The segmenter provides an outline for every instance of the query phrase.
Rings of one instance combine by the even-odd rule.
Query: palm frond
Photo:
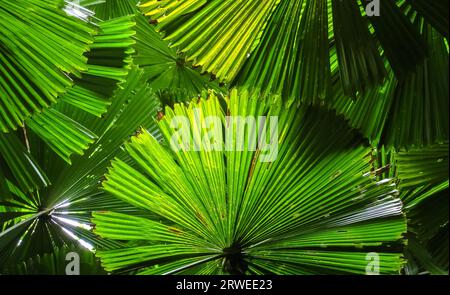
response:
[[[161,35],[153,29],[144,16],[137,16],[136,50],[137,52],[134,61],[143,71],[149,84],[152,88],[167,92],[170,91],[173,97],[173,90],[177,89],[183,93],[187,93],[187,96],[176,95],[175,100],[200,94],[203,90],[212,89],[218,91],[223,91],[217,81],[212,81],[212,77],[208,75],[201,75],[199,70],[193,68],[184,55],[169,47],[169,43],[163,40]]]
[[[65,255],[73,250],[81,255],[81,273],[214,275],[235,274],[448,274],[448,9],[448,0],[263,0],[142,0],[0,0],[0,274],[65,274]],[[372,17],[369,7],[379,12]]]
[[[123,202],[119,202],[98,190],[99,183],[102,178],[110,159],[121,152],[121,146],[136,129],[145,126],[155,132],[156,128],[153,117],[149,114],[155,113],[159,106],[156,96],[143,82],[143,73],[134,66],[126,80],[111,100],[111,105],[102,119],[92,116],[81,110],[72,113],[73,118],[97,134],[98,138],[83,156],[75,156],[70,166],[58,156],[52,153],[37,136],[29,136],[30,152],[51,181],[52,185],[32,192],[22,192],[13,182],[8,182],[9,190],[13,197],[7,200],[0,205],[2,231],[0,233],[2,244],[0,259],[0,270],[11,261],[22,261],[41,253],[52,253],[54,246],[63,246],[78,238],[86,247],[95,248],[114,248],[118,246],[117,242],[100,239],[91,232],[92,226],[89,222],[91,211],[101,209],[105,203],[117,210],[129,210],[129,206]],[[59,108],[62,113],[68,108],[73,110],[72,106],[61,102]],[[37,243],[41,246],[29,249]]]
[[[368,20],[363,18],[360,13],[361,8],[356,1],[345,1],[333,0],[332,4],[334,41],[337,53],[337,58],[339,65],[339,74],[344,94],[350,97],[354,96],[358,93],[365,93],[368,89],[372,89],[381,83],[386,75],[385,66],[379,52],[374,38],[367,29],[368,25]]]
[[[448,50],[445,39],[430,26],[426,24],[421,32],[430,49],[429,55],[416,69],[401,80],[397,79],[393,71],[387,66],[388,72],[387,77],[382,85],[359,95],[356,100],[349,99],[335,82],[333,88],[334,96],[331,100],[330,107],[336,109],[338,113],[345,116],[353,127],[358,129],[376,145],[384,145],[388,148],[405,148],[409,146],[421,147],[448,140],[448,113],[441,110],[448,108]],[[336,82],[338,78],[337,60],[332,60],[333,78]],[[420,26],[421,21],[417,20],[415,25]]]
[[[449,266],[449,257],[448,253],[449,241],[449,232],[448,228],[449,220],[449,190],[447,189],[436,193],[428,197],[416,206],[410,208],[408,212],[409,228],[408,246],[405,253],[408,258],[408,263],[405,268],[405,272],[409,274],[427,273],[434,274],[448,274]]]
[[[244,136],[253,130],[248,126],[228,132],[228,136],[233,139],[233,150],[193,150],[184,149],[176,153],[167,145],[162,145],[150,134],[144,131],[132,139],[126,149],[132,160],[130,164],[118,158],[114,160],[103,184],[104,188],[121,200],[156,215],[152,218],[105,212],[94,213],[95,232],[105,238],[137,243],[114,250],[97,251],[107,271],[139,270],[145,273],[158,272],[163,269],[165,273],[200,273],[211,272],[238,273],[255,273],[251,269],[258,269],[264,273],[285,273],[285,269],[303,269],[302,273],[333,270],[344,273],[364,273],[367,262],[365,258],[370,249],[376,249],[380,254],[382,273],[398,273],[403,263],[400,253],[383,247],[383,245],[400,243],[406,227],[393,180],[374,181],[366,172],[370,169],[371,151],[360,137],[349,129],[345,122],[331,113],[308,107],[299,108],[282,106],[279,97],[259,99],[257,95],[244,91],[233,90],[226,100],[227,110],[222,109],[218,98],[213,94],[187,106],[176,104],[173,109],[167,108],[159,124],[168,144],[175,132],[171,127],[172,118],[187,116],[192,125],[202,126],[208,116],[219,116],[224,124],[235,124],[224,116],[278,116],[280,138],[272,139],[279,144],[278,159],[272,162],[260,162],[267,150],[250,151]],[[192,141],[198,145],[207,133],[206,146],[220,145],[220,133],[227,134],[220,126],[210,126],[208,130],[192,130]],[[257,125],[255,130],[261,130],[262,125]],[[245,148],[239,152],[240,145]]]
[[[416,8],[436,27],[442,27],[442,16],[436,18],[436,8],[444,3],[433,5],[433,13],[425,13],[420,5],[409,5],[407,1],[382,1],[380,10],[384,12],[376,17],[366,17],[365,12],[365,1],[343,1],[254,1],[212,2],[197,0],[179,2],[169,1],[147,1],[140,5],[142,12],[151,17],[156,26],[157,30],[165,33],[165,39],[170,41],[172,46],[186,54],[188,61],[219,78],[220,82],[227,82],[233,85],[259,89],[264,93],[282,94],[285,100],[303,100],[307,103],[324,101],[329,94],[330,76],[329,50],[332,45],[336,45],[336,50],[342,87],[346,96],[355,97],[381,83],[386,74],[382,55],[386,56],[397,79],[402,79],[410,73],[426,58],[429,49],[413,21],[419,17]]]
[[[390,146],[403,147],[413,145],[417,147],[424,146],[448,140],[449,136],[449,117],[448,112],[441,111],[448,108],[449,104],[448,97],[448,79],[449,75],[448,62],[448,49],[445,39],[429,26],[424,26],[422,33],[428,44],[430,49],[429,55],[424,62],[417,66],[416,70],[399,83],[397,87],[388,123],[391,128],[385,130],[386,143]]]
[[[431,196],[442,190],[448,189],[449,184],[448,169],[449,164],[448,151],[448,142],[446,143],[433,145],[425,148],[406,151],[399,151],[395,157],[397,172],[400,182],[399,186],[404,191],[408,193],[403,196],[403,200],[407,208],[416,206],[426,198]]]
[[[374,146],[382,145],[383,141],[382,136],[387,124],[392,106],[395,92],[398,82],[395,78],[392,70],[389,70],[387,76],[382,84],[359,95],[356,100],[346,97],[340,85],[335,82],[332,89],[334,93],[330,103],[329,107],[345,117],[349,120],[349,124],[354,128],[359,130],[365,136],[370,139]],[[336,82],[339,76],[335,72],[334,79]],[[337,63],[336,59],[332,65]]]
[[[30,191],[47,186],[50,182],[48,178],[39,166],[31,154],[26,148],[15,134],[2,134],[0,137],[0,150],[1,154],[0,161],[2,167],[2,171],[7,172],[6,166],[9,168],[8,179],[14,179],[23,191]],[[1,175],[2,181],[6,181],[6,175]]]
[[[261,89],[270,93],[279,93],[291,100],[304,101],[308,103],[322,101],[327,97],[330,85],[330,71],[329,54],[327,1],[283,1],[279,4],[267,23],[258,46],[250,56],[233,84],[253,88]]]
[[[89,7],[95,14],[95,16],[103,20],[107,20],[113,18],[129,15],[134,15],[137,11],[137,5],[140,0],[104,0],[102,1],[98,1],[98,3],[91,4]]]
[[[407,262],[404,272],[410,275],[427,273],[434,274],[443,274],[448,273],[448,248],[449,238],[448,233],[449,209],[448,186],[448,143],[432,145],[425,148],[387,152],[384,147],[379,150],[375,167],[379,177],[398,177],[400,196],[404,204],[404,208],[408,222],[408,244],[404,251]]]
[[[368,17],[380,42],[384,52],[390,64],[398,79],[402,79],[407,74],[415,70],[416,66],[424,60],[427,55],[427,46],[424,40],[421,36],[418,28],[412,24],[412,22],[395,3],[397,1],[380,1],[380,15],[376,17]]]
[[[210,1],[198,0],[181,2],[168,0],[163,2],[162,8],[160,1],[151,1],[141,4],[144,13],[157,21],[159,31],[163,30],[167,33],[165,39],[168,40],[182,52],[186,53],[188,61],[192,61],[195,66],[201,66],[203,71],[211,72],[222,81],[230,82],[244,62],[248,54],[252,51],[255,41],[271,12],[277,4],[279,0],[259,1]]]
[[[2,0],[0,10],[0,25],[2,33],[0,35],[0,131],[5,132],[16,130],[18,126],[22,126],[25,119],[47,107],[52,103],[56,102],[58,96],[66,91],[73,83],[68,74],[79,76],[81,72],[87,70],[87,58],[82,54],[88,50],[93,40],[94,28],[87,23],[76,18],[67,15],[63,10],[64,1],[38,0],[28,0],[8,1]]]
[[[97,136],[92,130],[80,123],[82,117],[94,115],[100,117],[111,103],[108,99],[117,88],[119,83],[123,83],[129,68],[132,40],[134,32],[131,28],[134,24],[131,17],[123,17],[101,23],[93,43],[89,45],[90,49],[89,53],[84,53],[88,58],[86,71],[82,73],[80,77],[72,77],[75,81],[75,85],[59,98],[59,102],[50,106],[39,113],[34,114],[26,120],[23,128],[15,132],[5,133],[0,134],[0,160],[4,176],[11,181],[15,181],[15,185],[24,193],[35,191],[48,186],[50,182],[45,170],[41,168],[43,161],[36,161],[30,150],[31,141],[39,140],[39,144],[33,145],[33,153],[37,155],[36,151],[43,148],[42,141],[66,162],[71,163],[71,156],[75,154],[82,155],[85,151],[95,140]],[[86,115],[74,117],[77,111]],[[3,183],[4,190],[9,191]],[[47,153],[45,157],[50,157],[45,147]],[[61,165],[60,160],[55,161]]]

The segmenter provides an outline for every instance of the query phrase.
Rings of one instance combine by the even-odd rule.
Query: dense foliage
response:
[[[0,0],[0,274],[65,274],[66,254],[73,251],[80,255],[82,274],[366,274],[369,254],[377,254],[381,274],[448,274],[449,219],[448,172],[449,97],[448,92],[448,0],[380,0],[380,16],[366,15],[366,0],[76,0]],[[264,151],[250,149],[245,138],[252,130],[235,128],[228,134],[229,116],[277,117],[277,158],[263,162]],[[175,131],[170,123],[180,115],[205,127],[208,115],[219,118],[220,126],[190,132],[193,142],[198,142],[206,135],[215,142],[224,135],[232,141],[231,150],[174,150],[170,145]],[[258,121],[256,130],[264,128]]]

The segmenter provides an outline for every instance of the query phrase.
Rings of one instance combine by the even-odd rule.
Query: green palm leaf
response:
[[[448,50],[445,39],[430,26],[424,26],[421,33],[426,40],[430,50],[429,56],[411,73],[401,80],[396,79],[393,71],[387,66],[388,72],[387,77],[381,86],[370,90],[358,96],[356,101],[345,96],[339,85],[335,83],[333,87],[334,95],[330,107],[337,110],[337,112],[345,116],[353,127],[358,129],[376,145],[385,145],[389,148],[395,147],[402,148],[410,146],[421,147],[448,140],[448,113],[441,110],[448,108],[448,66]],[[338,78],[337,69],[337,60],[332,61],[333,75],[335,82]],[[416,26],[420,25],[422,21],[416,20]]]
[[[353,96],[359,92],[365,92],[369,89],[373,89],[375,85],[379,85],[382,81],[386,74],[385,68],[374,39],[367,29],[367,19],[364,19],[360,14],[361,7],[358,6],[357,1],[346,1],[332,0],[333,24],[333,29],[337,54],[337,59],[339,63],[339,74],[343,90],[346,96]]]
[[[21,190],[26,191],[31,191],[48,185],[50,182],[48,178],[39,166],[29,151],[15,134],[2,134],[0,137],[0,149],[1,153],[0,162],[0,166],[5,173],[7,171],[6,167],[9,168],[8,178],[15,179],[16,183],[19,185]],[[7,191],[6,186],[6,182],[3,183],[3,188]],[[3,181],[5,181],[5,175],[0,175]],[[0,199],[4,198],[5,195],[1,194]]]
[[[356,100],[346,97],[337,81],[339,78],[338,74],[333,75],[335,82],[333,86],[334,96],[331,100],[330,107],[335,110],[339,114],[341,114],[349,120],[349,124],[354,128],[360,130],[360,132],[370,139],[373,145],[377,146],[382,145],[383,141],[382,135],[387,125],[389,117],[389,113],[392,107],[395,92],[398,82],[395,78],[393,71],[389,69],[387,76],[382,84],[375,88],[369,90],[359,96]],[[333,62],[336,64],[337,60]]]
[[[150,25],[151,22],[141,15],[136,6],[137,1],[133,0],[128,1],[116,0],[106,0],[103,2],[90,6],[98,17],[102,19],[108,19],[125,15],[134,14],[137,23],[135,28],[136,32],[134,38],[136,42],[136,53],[133,58],[134,63],[144,70],[149,85],[154,89],[159,91],[161,100],[170,104],[177,101],[181,101],[188,97],[200,94],[203,90],[212,89],[218,91],[223,91],[218,82],[214,78],[209,75],[201,74],[199,70],[193,67],[191,63],[186,60],[186,56],[174,49],[169,47],[169,42],[163,40],[161,34],[155,31],[154,27]],[[158,7],[165,4],[158,0]]]
[[[95,232],[105,238],[128,241],[128,245],[116,250],[97,251],[107,271],[138,269],[142,273],[273,273],[313,273],[317,272],[364,273],[367,265],[366,255],[372,248],[380,252],[382,273],[398,273],[403,263],[400,254],[382,246],[399,243],[406,228],[401,211],[401,202],[394,196],[398,193],[392,180],[374,181],[368,175],[363,175],[370,167],[370,150],[357,134],[353,133],[342,120],[332,113],[304,107],[299,109],[282,105],[279,97],[260,99],[250,92],[233,90],[226,100],[227,110],[221,109],[218,97],[213,94],[187,106],[176,104],[173,110],[168,107],[159,125],[168,143],[175,131],[169,126],[175,116],[187,116],[193,125],[198,119],[201,125],[208,116],[219,116],[226,125],[225,113],[235,116],[279,116],[278,160],[271,162],[260,162],[267,151],[261,150],[253,152],[246,146],[245,134],[252,131],[248,126],[229,133],[234,148],[230,151],[172,151],[169,146],[160,144],[154,137],[145,131],[132,139],[125,148],[133,161],[125,162],[119,158],[113,162],[103,186],[119,199],[151,213],[153,217],[139,217],[111,212],[94,213]],[[216,144],[222,130],[211,126],[206,130],[192,131],[193,140],[198,143],[208,133],[206,144]],[[244,143],[244,150],[237,149]]]
[[[99,135],[95,142],[83,156],[75,157],[71,165],[66,164],[58,155],[52,153],[37,136],[29,136],[30,152],[51,181],[52,185],[30,192],[21,191],[13,182],[7,180],[8,190],[12,196],[0,204],[0,238],[1,244],[0,269],[12,261],[20,261],[41,253],[52,253],[54,246],[63,246],[77,239],[90,248],[116,248],[118,243],[97,238],[91,231],[90,211],[103,209],[106,204],[120,210],[130,211],[129,205],[114,199],[98,190],[98,185],[104,174],[111,158],[121,152],[121,146],[133,132],[141,126],[147,126],[151,131],[156,132],[154,119],[150,114],[155,114],[159,106],[156,96],[143,81],[143,73],[134,67],[122,87],[111,100],[111,105],[103,119],[94,117],[81,110],[72,113],[73,118]],[[67,108],[73,110],[72,106],[61,102],[59,108],[63,113]],[[40,247],[33,247],[37,243]]]
[[[193,61],[194,65],[201,66],[203,71],[211,72],[218,77],[220,81],[231,81],[245,61],[247,55],[252,51],[254,42],[265,23],[271,12],[279,1],[275,0],[265,1],[211,1],[197,0],[181,2],[171,0],[163,2],[162,8],[160,1],[151,1],[141,4],[144,13],[159,22],[157,29],[166,31],[166,40],[170,40],[173,46],[178,46],[182,52],[186,52],[189,61]]]
[[[420,35],[420,32],[396,4],[395,1],[380,1],[380,16],[374,17],[368,17],[379,40],[393,70],[398,78],[401,79],[407,74],[413,71],[418,64],[423,61],[427,53],[427,48],[426,44]]]
[[[218,91],[222,90],[217,81],[213,81],[209,75],[201,75],[199,69],[194,69],[190,63],[186,61],[186,57],[175,50],[169,47],[169,43],[163,40],[160,34],[153,29],[144,16],[137,16],[136,50],[137,52],[134,61],[143,71],[149,84],[153,89],[157,89],[163,91],[170,91],[170,95],[175,97],[175,100],[183,100],[187,97],[198,95],[204,90],[211,89]],[[183,94],[176,94],[177,90]]]
[[[380,15],[371,17],[366,4],[379,1],[349,0],[182,0],[0,0],[0,274],[65,274],[66,253],[75,251],[81,256],[81,274],[259,274],[448,274],[448,0],[380,0]]]
[[[103,20],[107,20],[113,18],[121,17],[122,16],[135,14],[137,11],[137,6],[138,0],[102,0],[92,4],[87,7],[92,10],[95,14],[95,16]]]
[[[397,87],[391,111],[389,126],[393,127],[385,130],[386,143],[391,146],[402,147],[413,145],[417,147],[424,146],[448,140],[449,132],[448,126],[449,122],[448,112],[441,111],[447,109],[449,104],[448,97],[448,47],[445,39],[429,26],[424,26],[422,33],[428,44],[430,49],[429,56],[424,62],[417,66],[416,70],[399,83]],[[421,21],[417,21],[418,25]]]
[[[329,53],[330,45],[336,44],[342,85],[345,95],[355,96],[381,83],[385,75],[384,64],[379,55],[385,54],[398,79],[410,73],[426,57],[427,47],[419,32],[412,22],[417,14],[415,8],[422,12],[431,25],[441,28],[443,22],[436,12],[436,8],[447,4],[439,2],[427,13],[416,4],[411,7],[406,1],[381,1],[380,16],[374,17],[364,16],[364,1],[275,1],[147,1],[140,5],[142,12],[151,17],[158,31],[166,32],[165,39],[170,41],[172,46],[185,53],[189,62],[218,77],[220,81],[260,89],[264,92],[282,94],[286,100],[303,100],[307,102],[321,102],[329,95],[330,76]],[[381,45],[379,49],[375,40],[379,41]]]
[[[408,263],[405,268],[405,273],[410,274],[426,273],[435,274],[448,274],[449,264],[448,248],[449,244],[449,232],[448,228],[449,218],[449,193],[448,189],[437,193],[425,199],[419,204],[408,210],[409,224],[409,231],[410,231],[407,250],[405,254],[408,259]]]
[[[2,176],[14,182],[18,189],[25,193],[34,191],[45,187],[50,184],[49,178],[40,166],[43,162],[36,161],[30,150],[32,138],[39,137],[39,141],[34,148],[39,151],[42,147],[41,141],[45,142],[56,154],[70,164],[72,154],[83,155],[84,151],[93,143],[97,136],[94,132],[81,123],[81,119],[93,115],[100,117],[107,109],[110,104],[109,98],[116,89],[119,83],[124,82],[129,68],[132,40],[134,32],[131,28],[134,24],[132,17],[128,16],[99,23],[99,32],[95,37],[94,43],[89,45],[90,51],[86,54],[88,58],[87,69],[79,78],[73,77],[75,85],[59,98],[59,102],[26,119],[24,127],[16,132],[4,133],[0,134],[0,163],[3,171]],[[4,178],[1,183],[3,191],[9,192]],[[0,199],[7,199],[11,197],[6,193]],[[77,112],[83,115],[74,116]]]
[[[330,85],[330,75],[328,27],[327,0],[319,1],[283,1],[279,4],[268,22],[260,40],[260,44],[255,51],[246,62],[242,70],[233,83],[251,88],[263,89],[269,93],[280,93],[291,100],[298,100],[301,96],[307,103],[321,101],[327,97]]]
[[[407,208],[411,208],[417,205],[425,199],[443,190],[448,189],[449,184],[448,175],[448,141],[447,143],[434,145],[421,149],[415,149],[407,151],[399,151],[395,157],[397,172],[400,182],[399,186],[405,193],[402,197]]]
[[[93,40],[94,28],[87,23],[65,14],[63,1],[43,0],[26,0],[10,1],[2,0],[0,8],[0,25],[2,33],[0,35],[0,131],[5,132],[17,129],[18,126],[22,126],[25,119],[47,107],[52,103],[56,102],[58,96],[66,91],[73,83],[68,74],[79,76],[81,72],[87,70],[87,58],[83,55],[88,49]]]
[[[108,99],[116,89],[119,83],[124,82],[129,69],[130,55],[134,51],[131,47],[135,42],[130,38],[136,33],[132,29],[134,23],[131,16],[100,22],[98,31],[89,47],[90,51],[84,54],[87,58],[86,69],[76,77],[72,77],[75,84],[64,94],[59,97],[59,103],[53,104],[41,112],[34,114],[25,120],[27,134],[32,133],[37,135],[50,146],[52,150],[67,162],[71,162],[70,157],[74,154],[82,155],[89,145],[94,142],[96,135],[90,130],[78,122],[74,121],[71,117],[73,111],[80,108],[89,113],[99,117],[106,111],[110,103]],[[65,113],[60,111],[61,101],[68,103]]]
[[[376,170],[380,177],[391,177],[398,176],[400,196],[404,204],[404,208],[408,221],[408,244],[404,251],[408,262],[404,270],[406,274],[420,274],[424,273],[437,274],[443,274],[448,273],[448,211],[449,207],[448,190],[448,143],[432,145],[421,149],[417,149],[386,152],[383,146],[378,152]]]

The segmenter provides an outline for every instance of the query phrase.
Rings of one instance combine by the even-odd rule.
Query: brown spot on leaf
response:
[[[167,228],[170,229],[168,230],[176,234],[182,234],[183,232],[183,231],[175,227],[171,227]]]
[[[164,113],[162,111],[158,111],[157,113],[157,117],[158,121],[162,120],[164,117]]]

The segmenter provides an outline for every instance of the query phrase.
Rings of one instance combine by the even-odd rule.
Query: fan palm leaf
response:
[[[387,66],[388,72],[386,79],[380,87],[374,88],[361,95],[356,100],[348,99],[336,83],[333,88],[334,94],[330,107],[346,117],[354,128],[358,129],[371,140],[374,145],[384,145],[388,148],[396,147],[403,148],[410,146],[420,147],[430,145],[448,140],[448,113],[441,110],[448,108],[448,50],[445,39],[430,26],[423,26],[422,36],[426,39],[430,49],[429,55],[414,71],[401,80],[397,79],[393,71]],[[332,65],[332,69],[338,68],[336,59]],[[416,24],[420,25],[421,21],[417,19]],[[333,79],[337,80],[336,74]]]
[[[167,108],[159,124],[167,144],[175,133],[170,124],[178,116],[186,116],[193,125],[204,126],[207,116],[218,116],[224,124],[233,124],[224,116],[279,116],[278,160],[271,162],[260,162],[267,150],[252,151],[246,146],[248,142],[245,137],[252,129],[248,127],[238,127],[227,135],[232,139],[234,149],[223,151],[218,150],[194,151],[185,149],[175,152],[166,144],[162,145],[146,131],[132,138],[125,148],[133,161],[125,162],[119,157],[114,160],[103,184],[104,188],[119,199],[153,214],[153,217],[138,217],[116,212],[98,212],[94,214],[95,232],[105,238],[126,242],[122,248],[97,252],[106,270],[111,271],[138,269],[142,274],[183,273],[324,273],[334,271],[340,273],[364,273],[367,265],[366,256],[368,249],[378,249],[381,261],[381,271],[385,273],[398,273],[403,263],[400,253],[382,246],[389,244],[401,245],[402,234],[406,229],[400,202],[395,196],[397,191],[391,179],[375,182],[370,175],[371,150],[360,137],[349,129],[346,123],[332,113],[306,107],[299,109],[283,105],[279,97],[260,99],[253,93],[233,90],[226,100],[227,108],[222,109],[218,98],[213,94],[187,106],[178,104],[173,109]],[[223,131],[209,125],[208,129],[192,129],[192,140],[199,144],[207,133],[211,141],[206,140],[206,146],[217,144]],[[264,127],[258,124],[256,130]]]
[[[231,86],[243,86],[249,89],[257,89],[266,94],[280,94],[285,100],[317,104],[325,104],[347,117],[351,122],[352,126],[361,130],[374,144],[398,147],[429,145],[448,139],[448,114],[440,110],[448,107],[448,48],[442,28],[446,23],[445,17],[449,1],[436,1],[428,4],[426,10],[423,1],[381,1],[380,16],[370,17],[366,15],[364,1],[325,1],[318,1],[164,1],[147,1],[140,5],[142,12],[149,16],[155,24],[156,30],[163,32],[170,45],[186,55],[187,60]]]
[[[408,244],[404,251],[408,262],[404,270],[406,274],[417,274],[421,273],[442,274],[448,273],[448,210],[449,206],[448,191],[448,143],[443,143],[420,148],[387,152],[383,146],[378,152],[376,167],[380,178],[389,177],[397,177],[400,196],[404,204],[404,209],[408,222]]]
[[[131,36],[135,33],[131,28],[134,24],[129,16],[99,23],[99,32],[95,37],[94,43],[90,44],[90,53],[84,53],[88,56],[87,69],[79,78],[73,77],[75,85],[59,98],[59,102],[50,106],[39,113],[34,114],[25,120],[23,129],[13,132],[0,134],[0,164],[10,179],[16,179],[15,185],[24,192],[31,192],[49,185],[50,181],[30,152],[30,138],[37,136],[44,142],[58,155],[67,162],[71,163],[70,157],[74,154],[83,155],[84,151],[93,143],[97,136],[94,132],[82,124],[74,116],[78,111],[87,116],[93,115],[99,117],[105,113],[110,103],[109,98],[116,89],[119,83],[123,82],[129,68],[132,41]]]
[[[2,230],[0,234],[1,247],[0,264],[1,268],[11,261],[20,261],[41,253],[52,253],[54,246],[63,246],[70,243],[74,238],[79,240],[89,248],[115,247],[116,243],[99,239],[90,231],[92,227],[89,221],[91,211],[102,209],[106,204],[120,210],[130,207],[122,202],[118,202],[98,190],[99,183],[102,178],[110,159],[115,155],[121,152],[120,146],[131,134],[141,126],[146,126],[156,132],[154,120],[150,114],[155,113],[159,105],[156,96],[143,81],[142,73],[138,68],[133,68],[122,87],[111,100],[111,104],[103,119],[99,119],[81,110],[71,113],[73,117],[98,135],[96,141],[86,152],[83,156],[76,157],[70,166],[43,144],[41,139],[36,136],[29,136],[30,152],[51,181],[51,185],[38,190],[27,192],[22,191],[11,181],[6,178],[7,188],[11,196],[0,204],[0,223]],[[71,105],[62,103],[58,107],[63,113],[66,108],[72,109]],[[28,248],[37,243],[41,247]]]
[[[448,142],[446,143],[433,145],[420,149],[404,150],[398,151],[395,157],[397,172],[400,181],[399,185],[403,192],[409,192],[402,196],[406,207],[411,208],[421,203],[424,199],[448,188],[449,184],[448,175]]]
[[[149,85],[154,89],[159,91],[160,100],[167,100],[169,104],[184,99],[187,97],[198,95],[204,90],[211,89],[218,91],[224,91],[215,79],[209,75],[201,75],[199,70],[194,68],[191,63],[186,60],[186,56],[173,48],[169,48],[169,42],[163,40],[161,34],[155,31],[149,22],[153,22],[140,14],[135,0],[128,1],[116,0],[106,0],[103,2],[89,6],[96,13],[96,17],[103,19],[108,19],[133,14],[135,15],[136,25],[136,34],[134,38],[136,42],[136,52],[133,58],[134,63],[144,70]],[[157,5],[163,5],[159,1]]]
[[[192,67],[184,55],[169,47],[169,43],[163,40],[160,34],[153,29],[144,16],[137,16],[136,37],[136,54],[133,61],[143,70],[149,84],[154,89],[165,91],[170,91],[171,99],[179,100],[200,94],[204,90],[210,89],[218,91],[224,91],[217,81],[214,81],[210,75],[201,75],[199,70]]]
[[[130,61],[129,56],[133,51],[130,45],[134,43],[131,38],[134,34],[132,28],[134,24],[131,17],[121,18],[99,23],[99,33],[93,37],[93,42],[89,46],[89,52],[84,54],[87,59],[86,70],[79,74],[79,77],[71,77],[75,84],[59,97],[58,101],[63,101],[74,110],[80,108],[89,113],[99,117],[106,111],[109,104],[108,99],[116,89],[118,83],[123,83],[128,71]],[[53,151],[70,164],[70,157],[74,154],[82,155],[89,145],[94,142],[96,135],[90,130],[72,118],[72,111],[60,112],[58,102],[41,111],[34,114],[25,120],[23,131],[13,134],[25,133],[25,137],[32,133],[37,135],[50,146]],[[21,162],[29,162],[27,153],[15,153],[18,159],[23,158]],[[10,157],[4,160],[10,165],[15,161],[16,157]],[[32,173],[35,169],[23,169],[22,171],[28,170]],[[3,145],[3,150],[9,148]],[[8,155],[7,151],[2,153]]]
[[[399,185],[402,192],[401,196],[408,214],[410,236],[408,246],[408,252],[409,261],[406,271],[413,274],[425,271],[432,274],[448,274],[448,254],[449,234],[448,229],[449,217],[448,212],[449,202],[448,155],[448,142],[429,146],[424,148],[398,152],[395,157],[398,176],[400,181]],[[415,271],[412,266],[417,267]]]
[[[415,27],[411,22],[407,13],[419,11],[431,25],[441,28],[445,25],[445,19],[439,9],[449,5],[446,1],[440,1],[430,4],[431,9],[423,9],[423,5],[415,3],[411,7],[411,1],[381,1],[380,16],[374,17],[365,17],[364,1],[276,1],[172,1],[146,1],[140,5],[142,11],[157,23],[156,29],[166,33],[165,39],[171,41],[171,45],[186,53],[188,60],[203,70],[216,75],[220,81],[251,87],[259,87],[264,91],[275,93],[289,93],[283,98],[312,102],[325,100],[328,92],[330,80],[329,59],[329,49],[331,44],[336,44],[341,75],[342,87],[347,95],[354,96],[381,82],[385,74],[381,54],[385,55],[398,78],[410,73],[426,56],[428,48]],[[382,47],[381,52],[375,45],[372,34],[376,36]]]
[[[194,65],[202,66],[203,70],[214,74],[222,81],[231,81],[245,61],[246,56],[252,51],[255,39],[263,27],[267,19],[279,1],[275,0],[263,1],[211,1],[197,0],[181,2],[171,0],[167,1],[151,1],[141,4],[144,13],[158,22],[157,30],[165,30],[166,34],[166,40],[170,40],[173,46],[179,46],[181,51],[186,53],[189,61],[193,61]]]
[[[22,126],[25,119],[56,102],[59,95],[65,92],[73,83],[68,74],[80,76],[82,71],[87,70],[87,58],[82,54],[88,50],[93,40],[94,28],[87,23],[74,17],[68,16],[63,10],[65,2],[49,0],[40,1],[36,0],[32,1],[25,0],[11,1],[1,0],[0,23],[2,30],[0,37],[0,85],[1,89],[0,110],[0,131],[5,132],[16,130],[18,126]]]

